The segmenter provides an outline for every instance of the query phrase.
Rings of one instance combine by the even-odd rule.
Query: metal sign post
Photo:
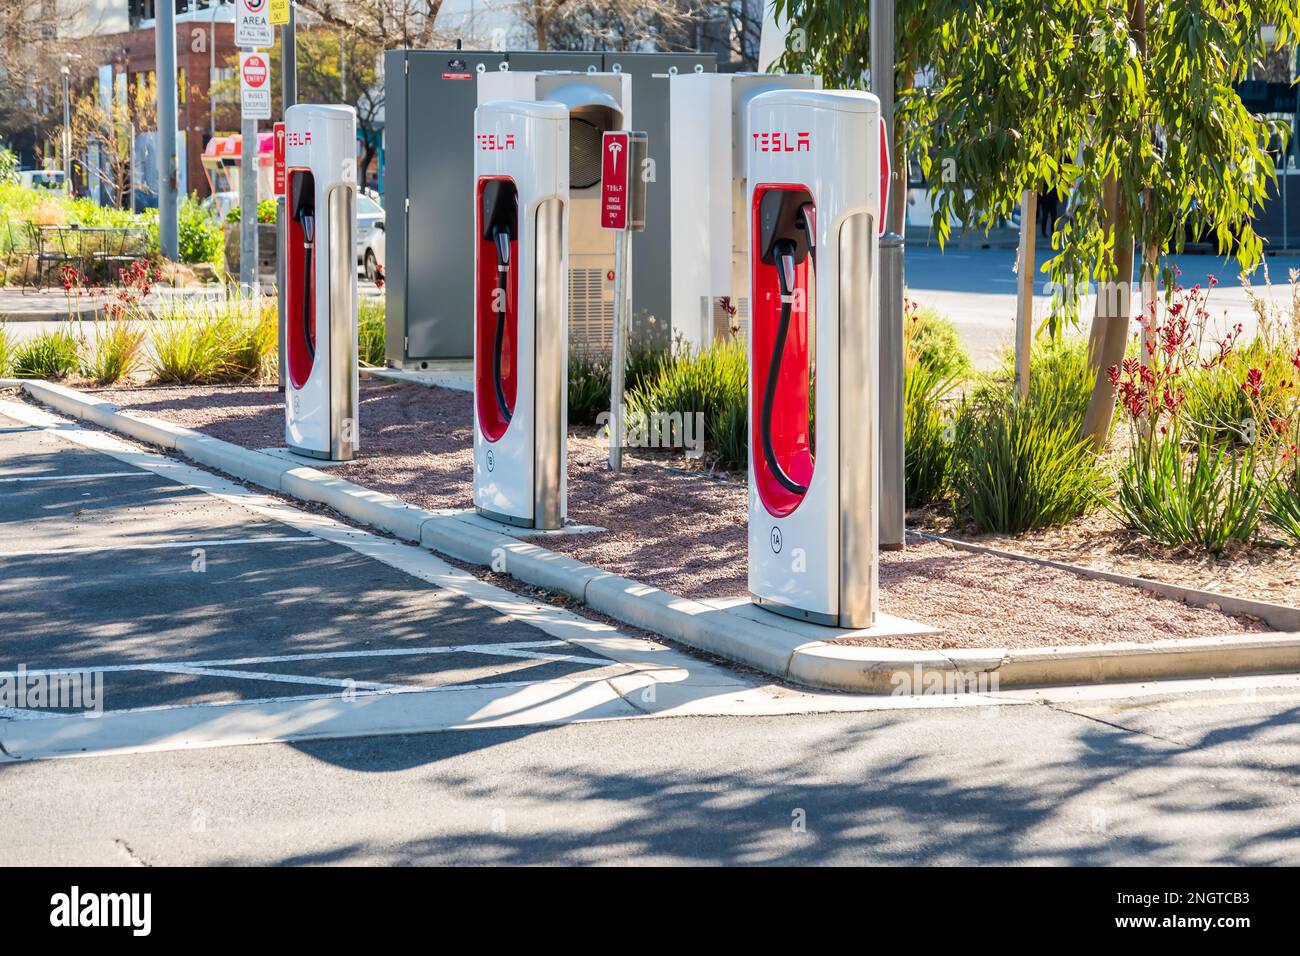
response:
[[[645,181],[642,175],[648,140],[644,132],[613,131],[602,134],[601,227],[615,231],[615,258],[614,307],[610,372],[611,388],[609,466],[614,471],[620,471],[624,433],[623,402],[630,306],[629,283],[631,232],[645,230]]]
[[[281,121],[273,124],[274,150],[274,193],[277,205],[276,224],[277,323],[278,331],[278,369],[277,382],[279,391],[284,392],[286,351],[285,332],[286,267],[285,238],[286,206],[285,190],[286,186],[286,172],[285,153],[286,133],[285,124]]]

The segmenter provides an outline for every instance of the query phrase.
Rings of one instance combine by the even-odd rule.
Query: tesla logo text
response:
[[[785,132],[756,132],[752,134],[753,140],[753,151],[760,152],[803,152],[811,150],[810,132],[798,132],[793,134]]]
[[[311,134],[309,130],[304,132],[287,132],[287,145],[293,147],[298,147],[310,145],[311,141]]]
[[[515,150],[515,134],[500,135],[496,134],[478,134],[476,137],[480,150],[491,151]]]

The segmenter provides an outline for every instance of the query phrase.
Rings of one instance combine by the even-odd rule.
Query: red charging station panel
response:
[[[302,388],[310,376],[314,362],[313,356],[316,339],[316,320],[315,255],[320,247],[318,242],[314,245],[312,262],[308,264],[302,223],[288,210],[286,214],[285,230],[287,251],[286,265],[285,318],[287,365],[291,381],[295,388]],[[312,178],[311,170],[303,166],[287,169],[286,178],[287,194],[291,195],[294,181],[301,176]],[[314,191],[314,181],[308,183],[305,188]]]
[[[476,273],[475,376],[477,412],[482,432],[489,441],[496,441],[504,435],[509,424],[498,405],[493,378],[493,357],[498,313],[494,308],[498,285],[497,249],[490,239],[483,239],[482,209],[484,187],[492,180],[514,182],[507,176],[486,176],[479,179],[476,187],[475,206]],[[518,386],[518,295],[519,265],[518,261],[519,235],[510,241],[510,254],[501,355],[501,382],[508,406],[513,409],[516,403]],[[520,234],[526,226],[521,215],[517,229]]]
[[[787,476],[805,487],[811,483],[814,467],[810,378],[810,319],[814,309],[813,261],[811,255],[795,266],[796,300],[792,306],[786,341],[782,352],[771,419],[771,429],[774,457]],[[759,496],[766,510],[776,518],[792,514],[805,497],[784,487],[769,468],[761,449],[761,404],[776,341],[782,305],[776,267],[764,264],[755,256],[752,275],[750,332],[753,358],[751,377],[751,457]],[[761,241],[759,234],[759,210],[764,193],[774,190],[809,191],[804,185],[773,184],[756,187],[753,195],[751,248],[757,249]]]

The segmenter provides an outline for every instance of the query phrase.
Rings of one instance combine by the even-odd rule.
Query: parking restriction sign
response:
[[[237,0],[236,5],[235,41],[237,46],[245,48],[270,48],[274,42],[274,32],[268,16],[270,0]]]

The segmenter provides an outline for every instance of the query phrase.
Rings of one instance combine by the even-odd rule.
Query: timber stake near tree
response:
[[[294,947],[339,944],[337,911],[413,932],[462,906],[464,880],[432,887],[409,866],[890,866],[868,889],[869,905],[910,926],[935,906],[1051,916],[1075,938],[1189,928],[1228,944],[1288,917],[1278,866],[1299,864],[1300,560],[1300,204],[1298,41],[1300,14],[1290,0],[1053,0],[1040,4],[810,0],[449,4],[388,0],[238,0],[220,4],[46,4],[0,17],[0,800],[6,818],[0,865],[41,868],[14,880],[4,913],[22,931],[165,940],[176,950],[283,934]],[[555,898],[540,884],[463,900],[500,906]],[[800,914],[783,877],[766,911]],[[846,911],[840,879],[818,902]],[[664,896],[703,915],[702,893]],[[283,868],[323,863],[331,870],[286,878]]]

